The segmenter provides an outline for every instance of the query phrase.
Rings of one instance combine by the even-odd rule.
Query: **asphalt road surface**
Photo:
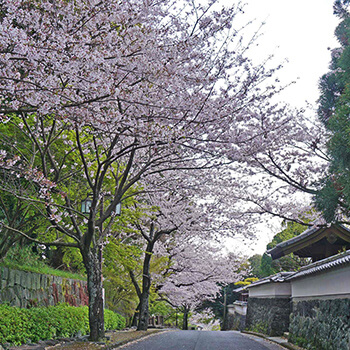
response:
[[[261,338],[251,336],[243,335],[238,332],[230,331],[225,332],[215,331],[168,331],[170,332],[159,333],[131,344],[124,346],[125,350],[282,350],[283,348],[276,344],[273,344]]]

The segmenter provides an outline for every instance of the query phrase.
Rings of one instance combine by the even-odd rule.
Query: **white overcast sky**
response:
[[[334,36],[334,31],[339,21],[333,14],[333,0],[246,0],[245,15],[245,21],[256,19],[255,27],[259,28],[259,23],[265,22],[262,31],[263,35],[258,40],[258,47],[254,48],[254,59],[257,63],[273,53],[276,64],[281,63],[286,59],[288,60],[283,70],[278,73],[278,77],[283,83],[296,82],[279,96],[280,100],[288,102],[293,107],[306,107],[305,100],[316,106],[316,101],[319,97],[318,82],[320,77],[327,72],[330,60],[330,53],[329,48],[334,48],[339,46]],[[266,250],[266,245],[280,229],[279,223],[270,228],[262,226],[257,240],[245,241],[238,237],[229,241],[229,250],[240,251],[249,255],[256,253],[262,254]],[[233,0],[220,0],[228,4]]]
[[[334,36],[334,31],[339,19],[333,15],[333,0],[246,0],[245,14],[246,20],[256,19],[256,24],[263,22],[267,23],[262,28],[263,35],[257,40],[259,45],[254,51],[255,59],[263,58],[272,53],[274,54],[276,63],[281,63],[287,58],[288,62],[283,70],[277,73],[284,83],[295,81],[297,82],[285,91],[280,99],[286,100],[292,105],[299,107],[304,106],[306,100],[311,103],[315,103],[319,96],[318,87],[319,78],[327,71],[330,60],[330,48],[338,47],[338,44]]]

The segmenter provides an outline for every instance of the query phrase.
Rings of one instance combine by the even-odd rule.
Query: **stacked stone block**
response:
[[[290,298],[249,298],[246,320],[246,329],[249,330],[266,334],[270,336],[278,336],[283,335],[284,332],[288,332],[289,326],[289,321],[291,310],[291,303]]]
[[[291,316],[289,340],[294,343],[305,348],[315,350],[350,350],[350,298],[342,299],[325,299],[319,300],[315,299],[311,300],[293,301],[293,311]]]
[[[0,267],[0,303],[7,303],[12,306],[27,308],[35,306],[43,306],[56,305],[57,303],[66,302],[73,306],[82,306],[88,304],[87,287],[87,281],[68,279],[56,276],[40,274],[29,272],[16,270],[12,270],[6,267]]]
[[[245,330],[246,320],[246,315],[242,315],[235,313],[233,314],[228,314],[227,319],[227,330],[237,330],[241,331]]]

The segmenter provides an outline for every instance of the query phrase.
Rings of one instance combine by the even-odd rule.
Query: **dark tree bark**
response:
[[[132,320],[131,326],[133,327],[137,327],[139,317],[140,307],[140,303],[138,303],[138,304],[133,317]]]
[[[183,328],[181,329],[185,330],[188,330],[188,322],[189,308],[186,306],[184,306],[183,309]]]
[[[87,283],[89,298],[89,314],[90,336],[90,340],[96,341],[105,338],[104,321],[103,289],[102,276],[102,252],[101,247],[93,247],[86,251],[85,249],[81,249],[83,259],[87,274]]]
[[[225,286],[224,289],[224,296],[223,313],[223,317],[222,330],[225,331],[226,331],[228,327],[227,326],[227,286]]]
[[[137,330],[146,330],[148,329],[149,311],[149,293],[146,292],[142,294],[140,302],[141,305],[140,310],[138,323]]]
[[[145,253],[145,256],[143,266],[142,290],[140,301],[140,308],[139,319],[138,323],[137,330],[148,330],[149,310],[149,299],[151,283],[150,268],[150,264],[152,256],[152,253],[155,241],[152,240],[148,242]]]
[[[129,274],[136,291],[139,298],[139,303],[138,307],[139,311],[138,316],[137,330],[148,330],[149,312],[149,299],[151,283],[150,265],[153,253],[153,249],[155,244],[160,238],[164,234],[169,234],[175,230],[175,227],[171,229],[167,230],[161,230],[155,232],[154,224],[152,223],[149,230],[149,235],[145,234],[141,226],[137,226],[142,236],[146,239],[147,243],[143,264],[142,283],[142,287],[141,289],[134,275],[133,271],[129,271]]]

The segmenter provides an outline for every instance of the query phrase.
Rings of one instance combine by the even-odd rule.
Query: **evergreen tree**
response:
[[[264,252],[263,256],[257,255],[252,256],[249,260],[251,267],[251,273],[254,277],[263,278],[277,273],[283,271],[297,271],[300,267],[305,265],[309,263],[308,259],[304,258],[300,258],[292,254],[287,255],[280,258],[276,260],[272,260],[271,256]],[[284,222],[282,226],[283,229],[273,237],[272,241],[267,245],[267,249],[273,249],[276,245],[299,235],[306,230],[306,226],[293,222]],[[309,221],[304,217],[300,217],[304,221]]]
[[[320,118],[329,132],[330,136],[327,146],[330,163],[327,176],[323,178],[320,184],[320,189],[315,197],[315,201],[318,208],[322,211],[325,218],[328,222],[339,221],[349,216],[350,204],[350,123],[349,117],[350,113],[350,30],[350,15],[348,10],[349,4],[349,0],[337,0],[334,4],[334,13],[342,20],[336,29],[335,34],[341,46],[342,47],[332,50],[332,59],[329,72],[322,77],[320,83],[321,97],[320,95],[318,112]]]
[[[256,255],[251,256],[248,260],[250,264],[251,271],[251,275],[258,278],[260,278],[263,276],[260,276],[260,270],[262,258],[262,255],[258,254],[254,254]]]

